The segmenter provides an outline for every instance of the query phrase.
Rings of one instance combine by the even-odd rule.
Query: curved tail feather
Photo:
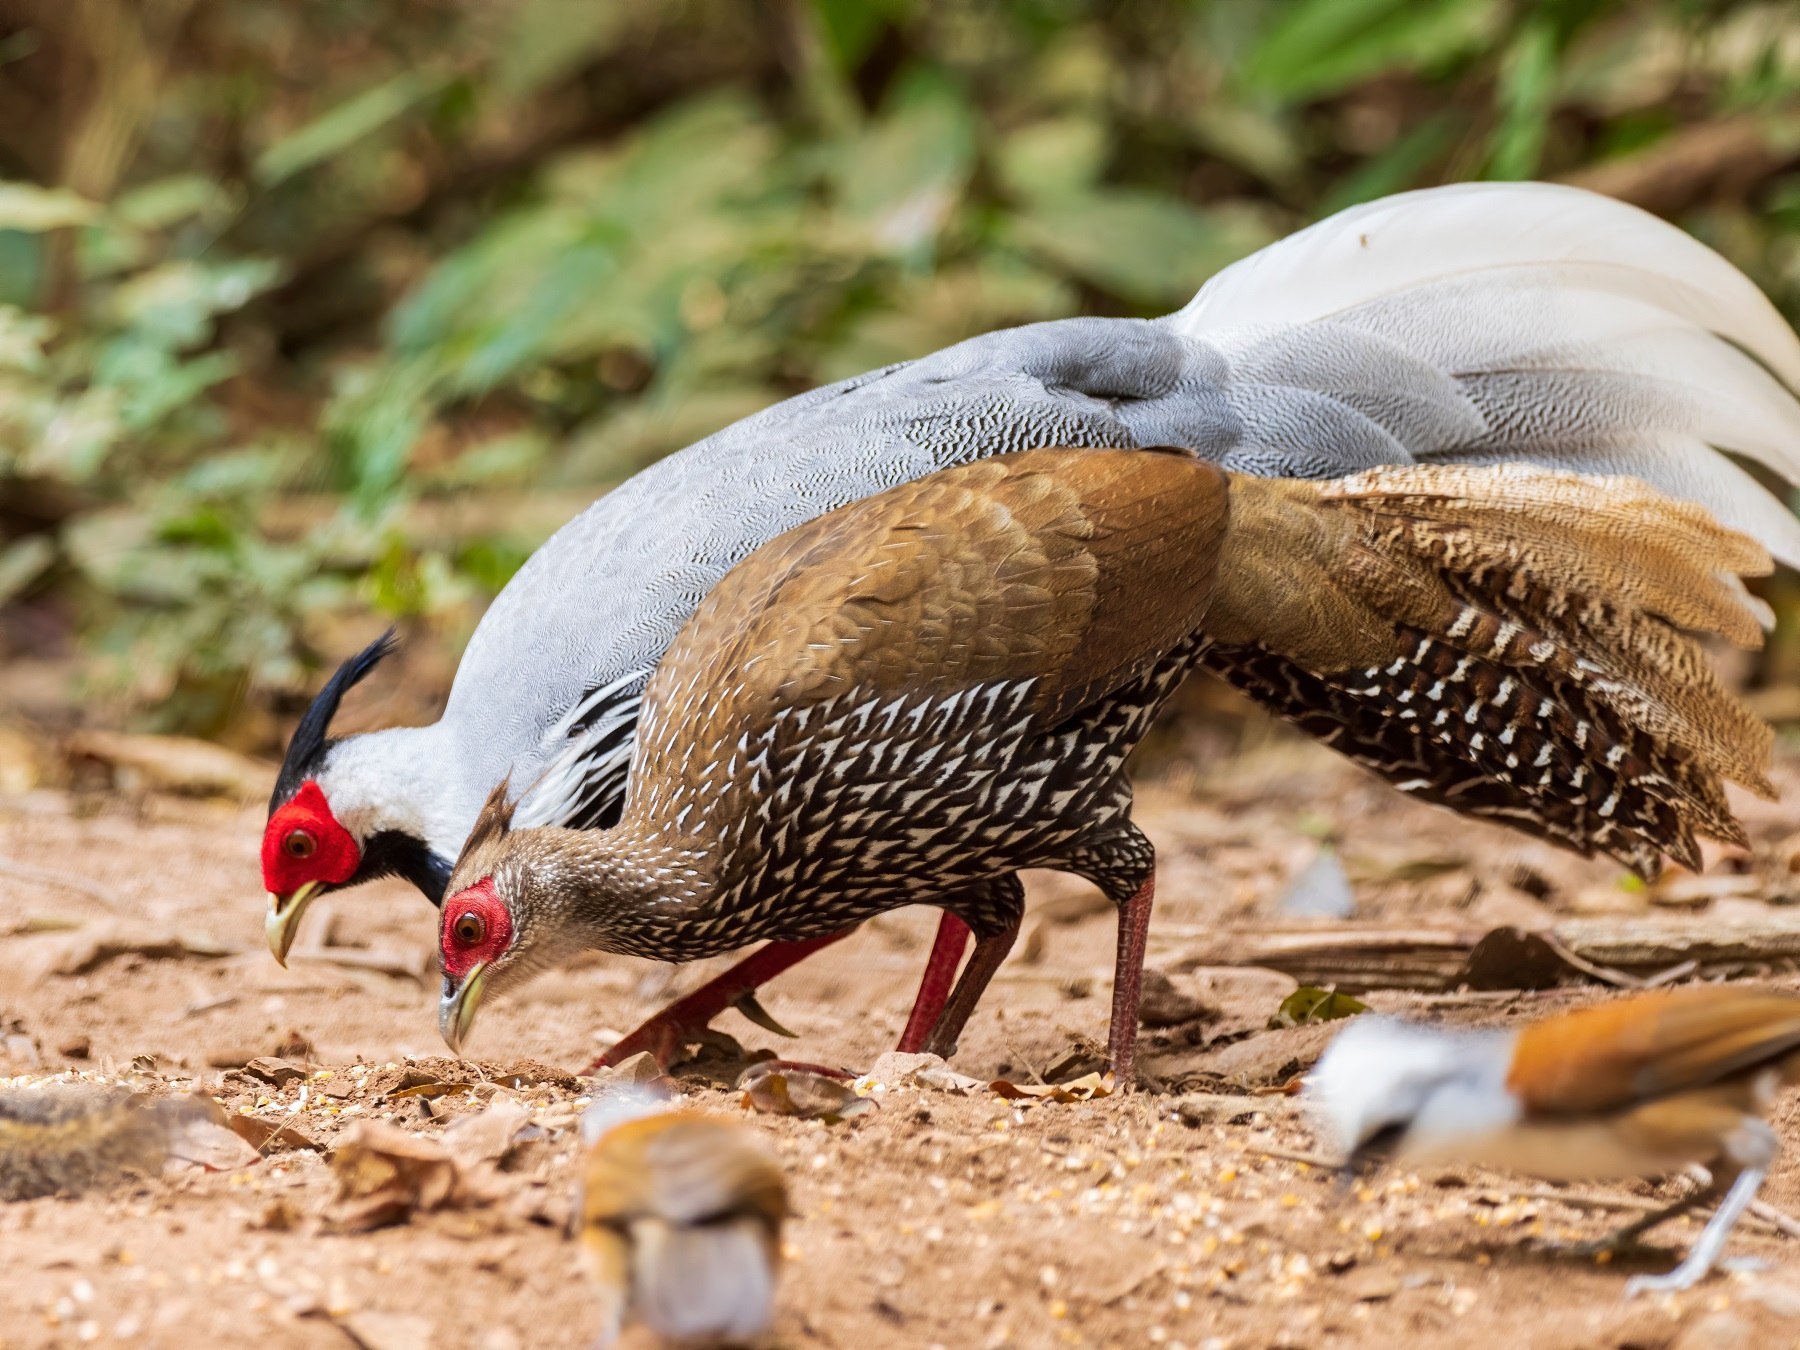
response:
[[[1605,852],[1646,877],[1656,874],[1664,852],[1691,868],[1699,865],[1696,835],[1745,842],[1722,787],[1729,777],[1767,796],[1772,731],[1719,681],[1695,634],[1715,634],[1748,646],[1761,640],[1755,610],[1735,579],[1768,571],[1769,557],[1755,542],[1632,479],[1588,478],[1512,464],[1501,468],[1397,466],[1324,483],[1233,478],[1230,523],[1206,630],[1215,639],[1204,664],[1248,695],[1412,794],[1461,812],[1494,818],[1586,853]]]
[[[1791,483],[1800,482],[1800,339],[1750,280],[1705,244],[1640,209],[1577,188],[1537,183],[1463,184],[1397,195],[1339,213],[1218,273],[1166,326],[1224,355],[1226,399],[1239,430],[1224,465],[1258,475],[1328,476],[1382,463],[1529,463],[1579,472],[1632,475],[1710,509],[1723,523],[1752,535],[1784,562],[1800,566],[1800,519],[1725,455],[1739,455]]]

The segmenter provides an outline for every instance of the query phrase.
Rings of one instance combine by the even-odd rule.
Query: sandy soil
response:
[[[331,1231],[334,1179],[324,1153],[287,1150],[226,1173],[183,1168],[101,1193],[0,1206],[0,1345],[291,1346],[501,1350],[589,1343],[596,1306],[562,1231],[569,1199],[581,1082],[520,1063],[572,1067],[707,972],[609,960],[550,976],[515,1002],[485,1008],[472,1045],[486,1082],[439,1098],[392,1095],[412,1077],[477,1078],[441,1055],[429,969],[433,911],[400,884],[371,887],[321,903],[308,928],[359,965],[301,952],[285,972],[264,951],[255,858],[260,812],[168,799],[77,798],[46,791],[0,802],[0,1083],[64,1075],[216,1096],[229,1109],[291,1124],[327,1150],[356,1119],[380,1118],[429,1136],[503,1098],[522,1102],[546,1130],[486,1208],[436,1213],[369,1234]],[[1211,968],[1171,976],[1177,999],[1212,1011],[1143,1035],[1144,1069],[1159,1087],[1128,1098],[1019,1106],[989,1094],[888,1087],[876,1111],[839,1124],[755,1116],[789,1168],[797,1208],[776,1336],[779,1346],[1294,1346],[1476,1345],[1695,1347],[1800,1342],[1800,1243],[1754,1227],[1741,1230],[1732,1252],[1764,1263],[1675,1298],[1620,1302],[1625,1272],[1663,1266],[1696,1227],[1673,1224],[1662,1251],[1602,1266],[1545,1250],[1550,1239],[1597,1236],[1630,1212],[1572,1201],[1529,1182],[1481,1174],[1385,1175],[1355,1191],[1295,1157],[1318,1147],[1279,1088],[1318,1050],[1321,1028],[1263,1029],[1292,980],[1270,972]],[[1414,806],[1320,752],[1280,747],[1203,781],[1146,788],[1139,813],[1164,858],[1152,968],[1179,968],[1185,931],[1268,917],[1327,835],[1339,839],[1361,918],[1503,924],[1570,912],[1630,912],[1650,902],[1610,868]],[[1037,876],[1026,938],[972,1024],[956,1069],[1025,1081],[1104,1037],[1113,920],[1074,882]],[[720,1024],[750,1046],[866,1070],[902,1026],[933,916],[911,912],[878,922],[773,985],[765,1003],[803,1039],[787,1044],[729,1014]],[[1766,878],[1711,911],[1742,918],[1778,895],[1795,825],[1779,809],[1746,802]],[[1596,995],[1594,990],[1436,1001],[1458,1015],[1502,1019]],[[240,1071],[256,1055],[303,1061],[307,1076],[278,1087]],[[1764,1197],[1800,1208],[1800,1163],[1788,1157]],[[689,1077],[696,1100],[741,1115],[737,1094]],[[1658,1193],[1649,1187],[1575,1188],[1580,1196],[1628,1200]]]

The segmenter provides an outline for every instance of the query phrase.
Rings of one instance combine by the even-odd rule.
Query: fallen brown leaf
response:
[[[1026,1100],[1070,1103],[1094,1100],[1110,1096],[1115,1088],[1111,1075],[1093,1072],[1067,1083],[1031,1084],[1019,1084],[1003,1079],[991,1081],[988,1088],[996,1095],[1009,1100]]]
[[[520,1136],[531,1128],[531,1111],[517,1102],[502,1099],[495,1101],[481,1112],[458,1119],[445,1131],[444,1143],[461,1161],[502,1164],[520,1141]]]
[[[331,1166],[337,1180],[337,1196],[328,1220],[340,1231],[359,1232],[409,1221],[417,1213],[485,1205],[494,1193],[457,1160],[441,1142],[415,1136],[393,1126],[373,1121],[360,1121],[331,1154]]]
[[[877,1109],[875,1101],[858,1095],[850,1081],[813,1068],[770,1061],[754,1065],[740,1076],[737,1086],[742,1090],[744,1103],[756,1110],[773,1114],[838,1121]]]
[[[322,1144],[292,1126],[246,1114],[234,1114],[227,1119],[226,1126],[260,1153],[265,1155],[275,1152],[296,1150],[325,1151]]]

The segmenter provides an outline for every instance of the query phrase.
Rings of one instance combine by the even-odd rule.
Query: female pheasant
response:
[[[1180,452],[1039,450],[948,469],[821,517],[782,536],[727,574],[676,639],[649,684],[633,777],[620,822],[606,831],[513,828],[505,783],[492,794],[453,875],[442,921],[443,1033],[458,1048],[482,998],[584,948],[684,962],[764,939],[819,939],[903,904],[935,904],[967,923],[978,945],[933,1025],[928,1048],[947,1055],[1018,931],[1023,867],[1060,868],[1094,881],[1120,908],[1109,1052],[1120,1083],[1132,1083],[1139,977],[1151,905],[1154,852],[1129,817],[1132,792],[1123,764],[1176,684],[1195,664],[1208,666],[1409,791],[1653,871],[1663,851],[1692,862],[1695,832],[1741,840],[1720,784],[1728,776],[1765,793],[1770,732],[1721,686],[1688,631],[1759,642],[1757,615],[1736,577],[1769,569],[1762,547],[1638,483],[1523,468],[1396,467],[1323,483],[1242,477]]]

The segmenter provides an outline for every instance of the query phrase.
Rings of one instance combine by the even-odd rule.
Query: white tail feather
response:
[[[1436,281],[1501,268],[1518,268],[1523,276],[1551,269],[1566,286],[1638,297],[1723,336],[1757,356],[1791,386],[1800,386],[1800,341],[1757,287],[1726,259],[1681,230],[1636,207],[1585,190],[1546,183],[1471,183],[1397,194],[1340,212],[1237,263],[1214,276],[1174,320],[1181,331],[1198,335],[1238,326],[1303,324]]]
[[[1232,368],[1227,397],[1242,426],[1243,467],[1259,473],[1289,457],[1299,472],[1314,472],[1305,455],[1326,463],[1523,461],[1580,472],[1633,475],[1702,505],[1791,565],[1800,565],[1800,519],[1718,451],[1740,455],[1800,483],[1800,339],[1749,279],[1700,241],[1639,209],[1580,189],[1528,183],[1462,185],[1402,194],[1341,212],[1217,274],[1168,325],[1221,351]]]

